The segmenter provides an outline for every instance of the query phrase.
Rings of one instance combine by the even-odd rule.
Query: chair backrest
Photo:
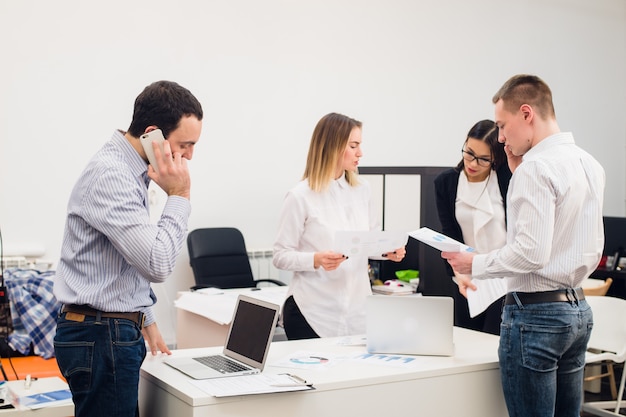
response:
[[[244,237],[238,229],[229,227],[221,228],[207,228],[195,229],[188,234],[187,243],[190,261],[195,280],[197,286],[215,287],[222,288],[246,288],[255,286],[254,279],[245,244]]]
[[[593,310],[594,326],[591,335],[588,347],[604,351],[615,352],[622,360],[626,359],[626,300],[619,298],[607,296],[590,296],[585,298]]]
[[[607,294],[608,290],[611,285],[613,281],[612,278],[608,277],[610,278],[606,278],[604,284],[600,286],[596,287],[586,288],[583,287],[583,291],[586,297],[587,296],[603,296]]]

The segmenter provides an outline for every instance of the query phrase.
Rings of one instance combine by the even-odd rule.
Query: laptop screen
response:
[[[276,322],[276,310],[256,303],[250,302],[244,299],[240,299],[233,320],[225,349],[229,354],[233,353],[252,360],[259,363],[263,363],[267,348],[271,340]]]

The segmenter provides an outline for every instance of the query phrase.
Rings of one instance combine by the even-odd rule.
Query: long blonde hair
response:
[[[308,179],[310,188],[315,191],[319,192],[325,190],[334,178],[338,164],[344,153],[349,139],[350,134],[354,128],[362,128],[361,122],[343,115],[335,113],[329,113],[322,118],[317,124],[313,132],[308,153],[306,167],[303,175],[303,179]],[[347,181],[352,187],[358,184],[357,172],[345,171],[344,174]]]

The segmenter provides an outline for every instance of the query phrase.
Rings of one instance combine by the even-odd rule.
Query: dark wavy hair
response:
[[[504,145],[498,141],[499,131],[494,121],[486,119],[478,122],[469,130],[464,145],[471,138],[485,142],[489,146],[492,162],[491,168],[496,170],[503,164],[507,162],[507,158],[504,149]],[[462,158],[456,168],[460,173],[464,166],[464,161]]]
[[[128,132],[134,137],[140,137],[148,126],[156,126],[161,129],[165,138],[167,138],[171,132],[177,128],[183,116],[195,116],[198,120],[202,120],[203,116],[203,112],[201,104],[189,90],[172,81],[157,81],[147,86],[139,95],[135,100],[133,116]]]

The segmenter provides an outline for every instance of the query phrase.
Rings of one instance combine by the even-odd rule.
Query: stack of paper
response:
[[[408,285],[407,286],[385,285],[372,285],[372,292],[377,294],[392,295],[406,295],[413,294],[414,292],[412,287]]]
[[[231,377],[189,381],[194,385],[207,393],[216,397],[222,397],[269,393],[310,390],[314,389],[312,384],[297,376],[292,374],[275,374],[259,373],[261,374],[237,376]]]
[[[72,395],[69,389],[63,389],[54,391],[38,393],[17,397],[16,402],[21,406],[32,409],[36,409],[63,404],[72,404]]]
[[[66,382],[58,377],[49,377],[33,380],[28,377],[26,381],[8,381],[10,402],[18,409],[24,410],[27,409],[34,409],[72,404],[72,398],[71,393]]]

